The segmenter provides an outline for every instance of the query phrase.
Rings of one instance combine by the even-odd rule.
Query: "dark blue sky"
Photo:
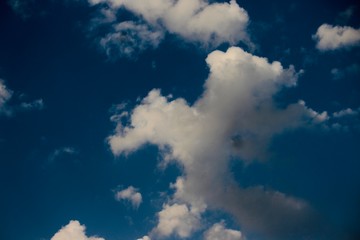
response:
[[[358,232],[360,192],[360,144],[360,8],[355,1],[237,1],[227,5],[228,1],[195,1],[203,4],[191,18],[183,11],[168,15],[172,7],[158,15],[155,10],[165,8],[163,4],[142,12],[144,4],[132,5],[131,1],[8,0],[0,2],[0,180],[1,184],[0,211],[0,240],[73,240],[54,235],[74,219],[86,226],[86,236],[98,236],[108,240],[129,240],[148,236],[152,239],[249,239],[356,239]],[[230,12],[226,17],[215,11],[203,17],[206,21],[195,21],[216,2],[235,9],[243,8],[249,16],[245,23],[229,15],[243,16],[241,12]],[[273,61],[279,61],[283,67],[280,75],[273,74],[269,67]],[[152,89],[161,89],[161,95],[144,99]],[[324,24],[332,26],[321,37],[318,28]],[[221,238],[214,235],[215,226],[222,226]],[[297,79],[296,86],[289,87],[285,81],[291,81],[291,76]],[[131,187],[142,196],[140,202],[134,198]],[[175,227],[165,220],[169,217],[179,221]],[[230,58],[223,60],[214,50],[219,50]],[[184,189],[175,183],[179,176],[184,182]],[[211,174],[208,185],[201,182]],[[321,39],[330,43],[320,46]],[[340,38],[339,31],[348,31]],[[267,58],[263,63],[256,56]],[[293,65],[296,72],[287,71]],[[161,4],[174,1],[161,0]],[[182,215],[174,210],[185,211]]]

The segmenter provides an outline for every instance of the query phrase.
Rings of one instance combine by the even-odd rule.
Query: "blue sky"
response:
[[[360,122],[360,9],[356,1],[295,1],[132,0],[8,0],[0,2],[0,180],[1,184],[0,211],[0,238],[10,240],[146,240],[171,239],[238,240],[359,239],[360,163]]]

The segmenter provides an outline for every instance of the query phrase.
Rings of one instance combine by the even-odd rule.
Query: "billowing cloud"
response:
[[[213,225],[210,229],[206,231],[204,240],[243,240],[245,239],[242,235],[240,231],[235,230],[231,229],[226,229],[224,225],[224,222],[220,222]]]
[[[318,28],[316,34],[312,36],[317,42],[316,46],[319,50],[324,51],[333,50],[341,48],[350,47],[356,46],[360,44],[360,29],[355,29],[349,26],[334,26],[327,24],[323,24]]]
[[[52,240],[106,240],[103,238],[94,236],[88,237],[87,237],[85,232],[86,228],[85,226],[80,224],[79,221],[75,220],[71,220],[68,225],[65,226],[60,229],[51,239]]]
[[[165,204],[162,209],[158,214],[159,221],[157,227],[153,229],[152,234],[158,237],[167,237],[173,235],[173,234],[181,238],[185,238],[190,237],[192,233],[200,228],[200,215],[198,210],[194,208],[190,210],[186,204],[176,204],[176,203],[172,205]]]
[[[136,53],[136,50],[141,50],[146,46],[151,47],[155,47],[159,44],[163,37],[165,32],[175,34],[183,38],[185,41],[196,42],[208,47],[215,47],[223,43],[235,44],[241,41],[250,44],[250,41],[246,30],[249,20],[247,12],[237,4],[235,0],[232,0],[228,3],[210,3],[204,0],[181,0],[177,1],[169,0],[155,0],[151,1],[137,0],[88,0],[91,5],[103,4],[101,6],[107,5],[107,10],[101,9],[102,17],[101,23],[113,23],[113,31],[101,41],[106,42],[110,40],[121,52],[125,50],[125,55],[132,53]],[[120,9],[125,9],[137,16],[136,22],[132,21],[128,22],[120,22],[116,21],[115,12]],[[133,44],[139,42],[140,47]]]
[[[295,86],[298,75],[292,67],[286,69],[278,62],[270,62],[265,58],[254,56],[235,46],[225,52],[217,51],[210,53],[206,60],[210,69],[210,74],[205,84],[205,91],[191,107],[183,98],[173,99],[162,96],[159,89],[153,90],[132,110],[126,125],[121,125],[123,121],[119,120],[115,133],[108,138],[112,152],[116,155],[131,153],[144,144],[149,143],[157,145],[162,153],[164,166],[171,161],[177,161],[184,173],[171,187],[175,189],[174,195],[159,213],[159,223],[154,231],[161,232],[165,235],[175,233],[181,237],[185,237],[197,228],[189,230],[185,227],[160,228],[162,222],[174,215],[173,210],[197,226],[201,221],[201,214],[208,209],[220,209],[234,215],[244,231],[261,233],[269,238],[286,238],[287,234],[301,234],[311,228],[311,210],[306,202],[260,186],[241,188],[232,177],[229,167],[230,160],[235,158],[245,161],[251,161],[255,159],[266,159],[269,144],[273,136],[294,128],[327,122],[327,113],[318,113],[307,107],[303,100],[280,108],[274,101],[274,95],[284,88]]]
[[[137,189],[132,186],[129,186],[129,187],[123,190],[116,192],[115,197],[115,199],[119,201],[124,200],[130,201],[131,203],[134,208],[138,208],[142,202],[142,197],[141,193]]]

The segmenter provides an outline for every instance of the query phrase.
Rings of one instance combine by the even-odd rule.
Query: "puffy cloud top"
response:
[[[352,47],[360,44],[360,29],[355,29],[349,26],[334,26],[327,24],[323,24],[318,28],[316,34],[312,36],[317,42],[316,46],[319,50],[323,51],[339,49],[339,48]]]
[[[75,220],[71,220],[68,225],[65,226],[60,229],[51,239],[52,240],[106,240],[103,238],[93,236],[91,237],[87,237],[85,233],[86,228],[85,226],[80,224],[79,221]]]
[[[199,213],[193,209],[189,209],[185,204],[174,204],[172,205],[164,205],[162,210],[158,213],[159,221],[157,227],[153,230],[153,234],[157,236],[163,237],[167,237],[174,234],[182,238],[186,238],[190,236],[196,230],[200,227]]]
[[[226,229],[223,222],[221,222],[213,225],[205,234],[205,240],[242,240],[244,239],[240,231],[230,229]]]

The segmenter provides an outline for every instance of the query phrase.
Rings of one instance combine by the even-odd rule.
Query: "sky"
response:
[[[0,240],[176,240],[180,239],[209,240],[285,240],[359,239],[360,199],[360,9],[356,1],[294,1],[232,0],[3,0],[0,6]]]

